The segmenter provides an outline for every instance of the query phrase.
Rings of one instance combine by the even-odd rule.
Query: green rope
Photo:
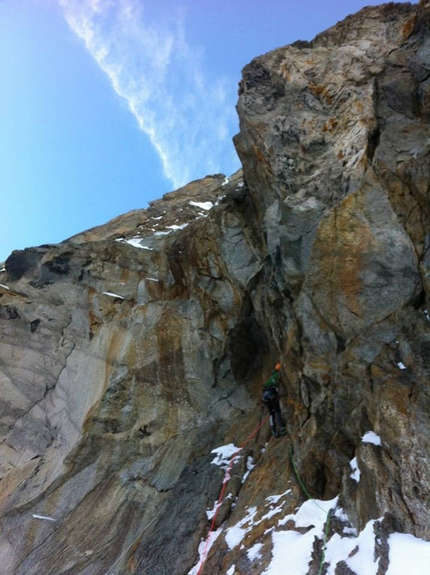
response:
[[[325,554],[327,545],[329,528],[330,527],[331,517],[332,517],[331,510],[329,510],[327,514],[327,518],[325,527],[323,540],[322,555],[320,565],[317,575],[321,575],[322,573],[323,568],[325,560]]]
[[[325,523],[325,527],[323,537],[323,543],[321,560],[319,568],[317,575],[322,575],[325,559],[325,554],[328,538],[328,534],[332,515],[330,509],[327,513],[327,518]],[[315,498],[311,496],[308,490],[302,480],[295,464],[292,451],[290,449],[290,457],[293,469],[296,477],[303,491],[308,499],[312,500],[317,507],[325,513],[326,511],[316,502]]]

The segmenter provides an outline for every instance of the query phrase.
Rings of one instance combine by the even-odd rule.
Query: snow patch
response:
[[[278,575],[285,574],[285,566],[289,565],[289,572],[295,575],[307,575],[311,555],[314,536],[313,534],[314,530],[311,530],[312,535],[310,538],[308,534],[302,535],[294,531],[288,531],[274,532],[272,536],[273,543],[272,560],[268,568],[264,571],[264,575]]]
[[[188,223],[185,223],[181,225],[175,225],[175,224],[170,226],[166,226],[167,228],[175,231],[178,230],[186,228],[188,225]]]
[[[344,559],[350,569],[357,575],[377,575],[379,562],[379,558],[375,561],[374,557],[375,551],[375,542],[374,525],[377,520],[370,520],[357,538],[352,540],[355,544],[353,548],[358,547],[358,551],[351,556]]]
[[[189,571],[187,575],[197,575],[199,571],[201,562],[204,557],[206,557],[210,549],[221,533],[222,529],[221,528],[217,530],[210,533],[208,540],[202,540],[199,545],[198,551],[199,555],[199,559],[196,565]]]
[[[367,431],[362,437],[362,442],[365,443],[371,443],[378,446],[381,446],[382,444],[380,437],[374,432],[372,431]]]
[[[283,507],[282,505],[271,509],[261,518],[260,522],[265,520],[269,519],[275,515],[283,511]]]
[[[333,535],[326,545],[325,560],[329,565],[326,574],[329,575],[335,575],[336,565],[342,561],[346,562],[349,568],[357,575],[377,575],[379,560],[374,561],[374,550],[375,544],[374,525],[376,520],[371,520],[357,537],[349,537],[343,538],[337,533]]]
[[[293,518],[297,527],[302,527],[304,528],[312,526],[318,527],[322,531],[328,513],[337,506],[338,496],[332,500],[322,501],[324,500],[310,499],[303,503]]]
[[[293,492],[291,491],[293,490],[289,489],[283,493],[279,495],[275,495],[267,497],[266,500],[269,503],[267,504],[271,504],[276,505],[280,500],[280,499]]]
[[[118,238],[114,241],[121,243],[125,243],[132,246],[140,249],[144,249],[152,251],[153,248],[151,248],[141,244],[142,238],[136,237],[134,237],[126,241],[124,238]]]
[[[246,483],[245,482],[252,470],[255,466],[253,458],[250,456],[249,455],[246,461],[246,468],[247,470],[244,475],[242,479],[242,483]]]
[[[405,575],[406,573],[417,574],[428,572],[430,561],[430,542],[425,541],[410,534],[394,533],[389,536],[388,542],[389,546],[389,566],[386,575]]]
[[[212,461],[211,463],[220,467],[225,470],[227,470],[229,466],[230,461],[231,457],[240,451],[240,448],[236,447],[233,443],[227,445],[221,446],[212,450],[211,453],[215,453],[216,457]]]
[[[338,498],[326,501],[311,499],[302,504],[297,513],[288,515],[278,522],[278,525],[285,524],[292,519],[295,523],[296,527],[312,527],[307,533],[303,534],[291,530],[281,531],[274,531],[272,534],[273,548],[272,555],[272,560],[268,568],[264,571],[264,575],[284,575],[285,571],[285,565],[289,565],[290,572],[296,575],[307,575],[312,554],[315,537],[323,539],[324,527],[329,512],[337,507]]]
[[[198,202],[190,201],[189,204],[190,205],[209,211],[213,206],[213,203],[209,201],[205,202]]]
[[[357,457],[356,457],[350,461],[350,466],[353,472],[352,472],[350,476],[354,481],[359,482],[361,473],[358,464]]]
[[[9,291],[10,289],[9,287],[5,285],[0,283],[0,287]]]
[[[284,497],[293,491],[290,489],[283,493],[279,495],[269,496],[266,500],[271,508],[259,521],[258,524],[265,520],[269,519],[275,515],[282,512],[284,504],[287,502],[285,501],[276,507],[272,507],[277,505],[280,500]]]
[[[247,552],[247,556],[250,561],[252,562],[254,561],[262,558],[261,551],[263,544],[259,543],[257,543],[251,547]]]
[[[338,507],[338,498],[328,501],[310,499],[301,505],[295,513],[286,515],[282,520],[278,521],[278,528],[292,520],[297,528],[310,528],[303,534],[293,530],[277,530],[273,526],[264,533],[271,535],[273,545],[271,562],[262,575],[285,575],[286,564],[290,573],[296,575],[307,575],[313,556],[315,538],[324,541],[324,531],[330,513],[347,523],[349,519],[344,510]],[[335,575],[337,566],[342,561],[357,575],[377,575],[379,566],[379,558],[375,558],[375,546],[376,542],[375,525],[382,519],[370,520],[359,534],[352,528],[344,527],[344,533],[348,532],[348,536],[342,536],[336,532],[325,544],[325,553],[326,575]],[[425,573],[430,563],[430,543],[408,534],[393,533],[388,539],[390,565],[386,575],[403,575],[407,573]],[[247,515],[239,522],[225,531],[225,540],[231,550],[241,544],[247,534],[263,520],[254,521],[257,511],[256,506],[247,510]],[[247,549],[247,557],[251,562],[261,558],[264,544],[258,543]],[[269,505],[277,505],[284,496],[288,495],[289,490],[281,495],[274,495],[266,499]],[[226,575],[234,575],[235,567],[231,566]],[[351,463],[353,468],[356,458]],[[375,440],[372,434],[369,439]]]
[[[257,507],[253,507],[248,510],[247,515],[235,525],[227,529],[225,536],[225,540],[230,549],[231,550],[241,543],[246,534],[253,529],[253,521],[255,516],[257,512]]]
[[[323,539],[325,522],[330,511],[343,521],[350,522],[343,509],[337,507],[338,498],[331,501],[309,500],[304,503],[295,514],[286,516],[278,525],[292,519],[298,527],[312,527],[312,529],[303,535],[294,531],[276,531],[272,533],[273,549],[271,562],[263,575],[285,575],[285,565],[289,565],[289,572],[295,575],[308,575],[315,537]],[[375,559],[375,525],[382,519],[369,521],[361,532],[356,536],[343,537],[336,533],[326,543],[324,560],[327,566],[326,575],[335,575],[338,563],[344,561],[350,570],[357,575],[377,575],[379,566],[379,558]],[[430,543],[409,534],[394,533],[388,538],[390,560],[387,575],[399,575],[425,573],[430,563]],[[347,529],[350,533],[354,531],[351,527]]]
[[[403,370],[407,369],[405,365],[401,362],[398,362],[397,365],[399,368],[399,369]]]

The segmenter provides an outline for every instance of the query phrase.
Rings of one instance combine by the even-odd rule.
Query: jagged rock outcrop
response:
[[[267,422],[238,456],[216,526],[220,529],[206,560],[204,573],[236,575],[262,574],[269,566],[274,545],[287,531],[311,535],[310,527],[293,519],[294,510],[306,499],[302,486],[321,500],[340,496],[327,534],[347,537],[373,528],[379,575],[385,574],[390,560],[388,538],[396,530],[430,540],[430,473],[427,463],[430,451],[430,334],[427,301],[430,294],[429,224],[429,154],[430,5],[425,2],[366,8],[308,42],[298,42],[255,59],[243,71],[238,104],[240,132],[234,140],[244,169],[228,179],[219,174],[194,182],[149,205],[61,243],[11,253],[0,276],[0,359],[1,403],[0,564],[8,575],[188,574],[198,562],[198,546],[210,528],[206,511],[214,507],[225,473],[213,463],[213,449],[230,443],[240,446],[260,423],[259,392],[274,363],[282,360],[283,406],[289,435],[279,440],[270,439]],[[309,574],[318,572],[322,554],[322,536],[315,536]],[[336,573],[354,573],[353,546],[349,555],[336,559]],[[379,441],[362,441],[364,434],[371,431]],[[239,524],[243,539],[232,541]]]
[[[401,528],[429,537],[426,512],[412,492],[429,483],[422,450],[427,448],[428,428],[419,414],[427,413],[429,405],[426,348],[428,339],[427,296],[429,153],[428,143],[429,9],[424,3],[419,10],[407,4],[390,4],[377,8],[366,9],[317,37],[310,45],[300,43],[256,59],[244,70],[239,107],[242,128],[236,141],[251,194],[266,225],[268,251],[272,261],[279,261],[278,273],[293,298],[292,314],[285,313],[292,346],[287,361],[290,384],[289,420],[297,420],[296,434],[308,483],[321,494],[334,495],[339,489],[343,470],[357,448],[357,436],[370,428],[384,435],[391,452],[367,454],[375,478],[397,468],[396,479],[378,487],[371,515],[382,515],[392,506],[404,508]],[[369,518],[369,489],[344,502],[361,527]],[[421,420],[415,441],[411,436],[417,421]],[[399,361],[408,369],[399,371]]]

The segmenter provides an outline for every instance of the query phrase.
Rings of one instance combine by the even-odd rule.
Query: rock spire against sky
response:
[[[13,250],[43,243],[54,243],[132,209],[145,207],[147,202],[189,181],[211,173],[231,173],[240,167],[231,140],[238,129],[235,108],[240,69],[254,57],[298,39],[308,39],[361,7],[379,2],[359,0],[314,0],[304,3],[282,0],[231,1],[163,0],[3,0],[0,4],[0,69],[2,80],[0,91],[1,132],[0,181],[3,203],[3,232],[0,247],[0,262]]]

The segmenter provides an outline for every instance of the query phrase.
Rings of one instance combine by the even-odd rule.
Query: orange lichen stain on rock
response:
[[[128,283],[130,276],[130,270],[127,268],[122,268],[121,271],[121,276],[120,281],[126,283]]]
[[[320,85],[316,85],[312,82],[311,82],[308,87],[313,94],[320,99],[324,99],[326,104],[331,105],[333,101],[333,97],[332,96],[329,92],[329,90],[328,86]]]
[[[338,120],[334,118],[330,118],[324,125],[322,129],[324,133],[325,132],[333,133],[336,129],[339,124]]]
[[[300,419],[300,416],[307,413],[307,411],[302,401],[297,401],[291,398],[286,399],[281,399],[281,405],[283,404],[286,410],[290,417],[292,416]]]
[[[166,293],[167,299],[172,300],[179,299],[188,300],[189,298],[189,291],[188,287],[179,285],[173,285]]]
[[[101,387],[98,400],[92,405],[86,414],[83,426],[83,430],[88,431],[88,430],[97,414],[103,397],[109,385],[110,381],[111,372],[118,362],[119,352],[123,344],[124,336],[125,332],[121,330],[112,330],[112,335],[107,346],[105,361],[105,371],[103,385]]]
[[[282,76],[284,80],[288,83],[291,83],[291,73],[290,73],[287,60],[284,60],[280,65],[279,67],[278,74]]]
[[[355,113],[356,113],[358,118],[359,118],[356,123],[359,124],[363,124],[364,122],[364,120],[359,116],[362,115],[364,113],[364,109],[363,105],[361,101],[357,99],[354,100],[353,105],[355,109]]]
[[[129,556],[129,558],[127,562],[127,570],[131,573],[135,573],[137,569],[138,565],[138,561],[137,558],[136,553],[140,546],[143,537],[143,533],[132,545],[128,552]]]
[[[384,375],[380,400],[383,405],[385,405],[385,414],[389,413],[389,412],[408,417],[409,413],[409,407],[410,403],[411,387],[401,381],[403,376],[401,372],[395,367],[399,372],[399,376],[390,373],[387,378],[386,372]],[[372,366],[372,377],[375,373],[374,366]]]
[[[150,300],[154,301],[159,300],[163,298],[164,291],[164,282],[161,280],[155,281],[149,278],[145,278],[145,282],[146,290]]]
[[[361,317],[362,313],[359,296],[363,287],[361,277],[364,264],[364,255],[371,250],[373,239],[370,229],[365,217],[360,216],[362,210],[359,197],[352,195],[345,199],[339,207],[335,208],[325,224],[321,228],[317,239],[320,256],[319,260],[320,276],[327,285],[332,302],[333,314],[338,307],[340,299],[350,312]]]
[[[266,156],[262,151],[260,148],[255,147],[254,149],[254,153],[256,154],[258,162],[260,162],[266,165],[267,166],[271,165],[270,164]]]
[[[372,238],[370,230],[367,223],[363,221],[358,222],[351,214],[340,215],[338,234],[338,245],[340,248],[335,259],[334,266],[334,275],[338,277],[340,292],[344,297],[347,308],[353,313],[359,316],[361,315],[361,308],[358,297],[362,289],[362,280],[360,279],[363,269],[363,255],[367,250],[364,246],[370,243]]]
[[[12,468],[2,477],[2,481],[0,483],[0,508],[3,501],[7,501],[8,499],[19,486],[20,485],[34,475],[35,471],[40,464],[40,460],[31,460],[22,464],[18,467]]]
[[[414,15],[414,16],[408,19],[402,28],[402,35],[405,41],[406,40],[411,36],[415,27],[416,21],[416,15]]]

